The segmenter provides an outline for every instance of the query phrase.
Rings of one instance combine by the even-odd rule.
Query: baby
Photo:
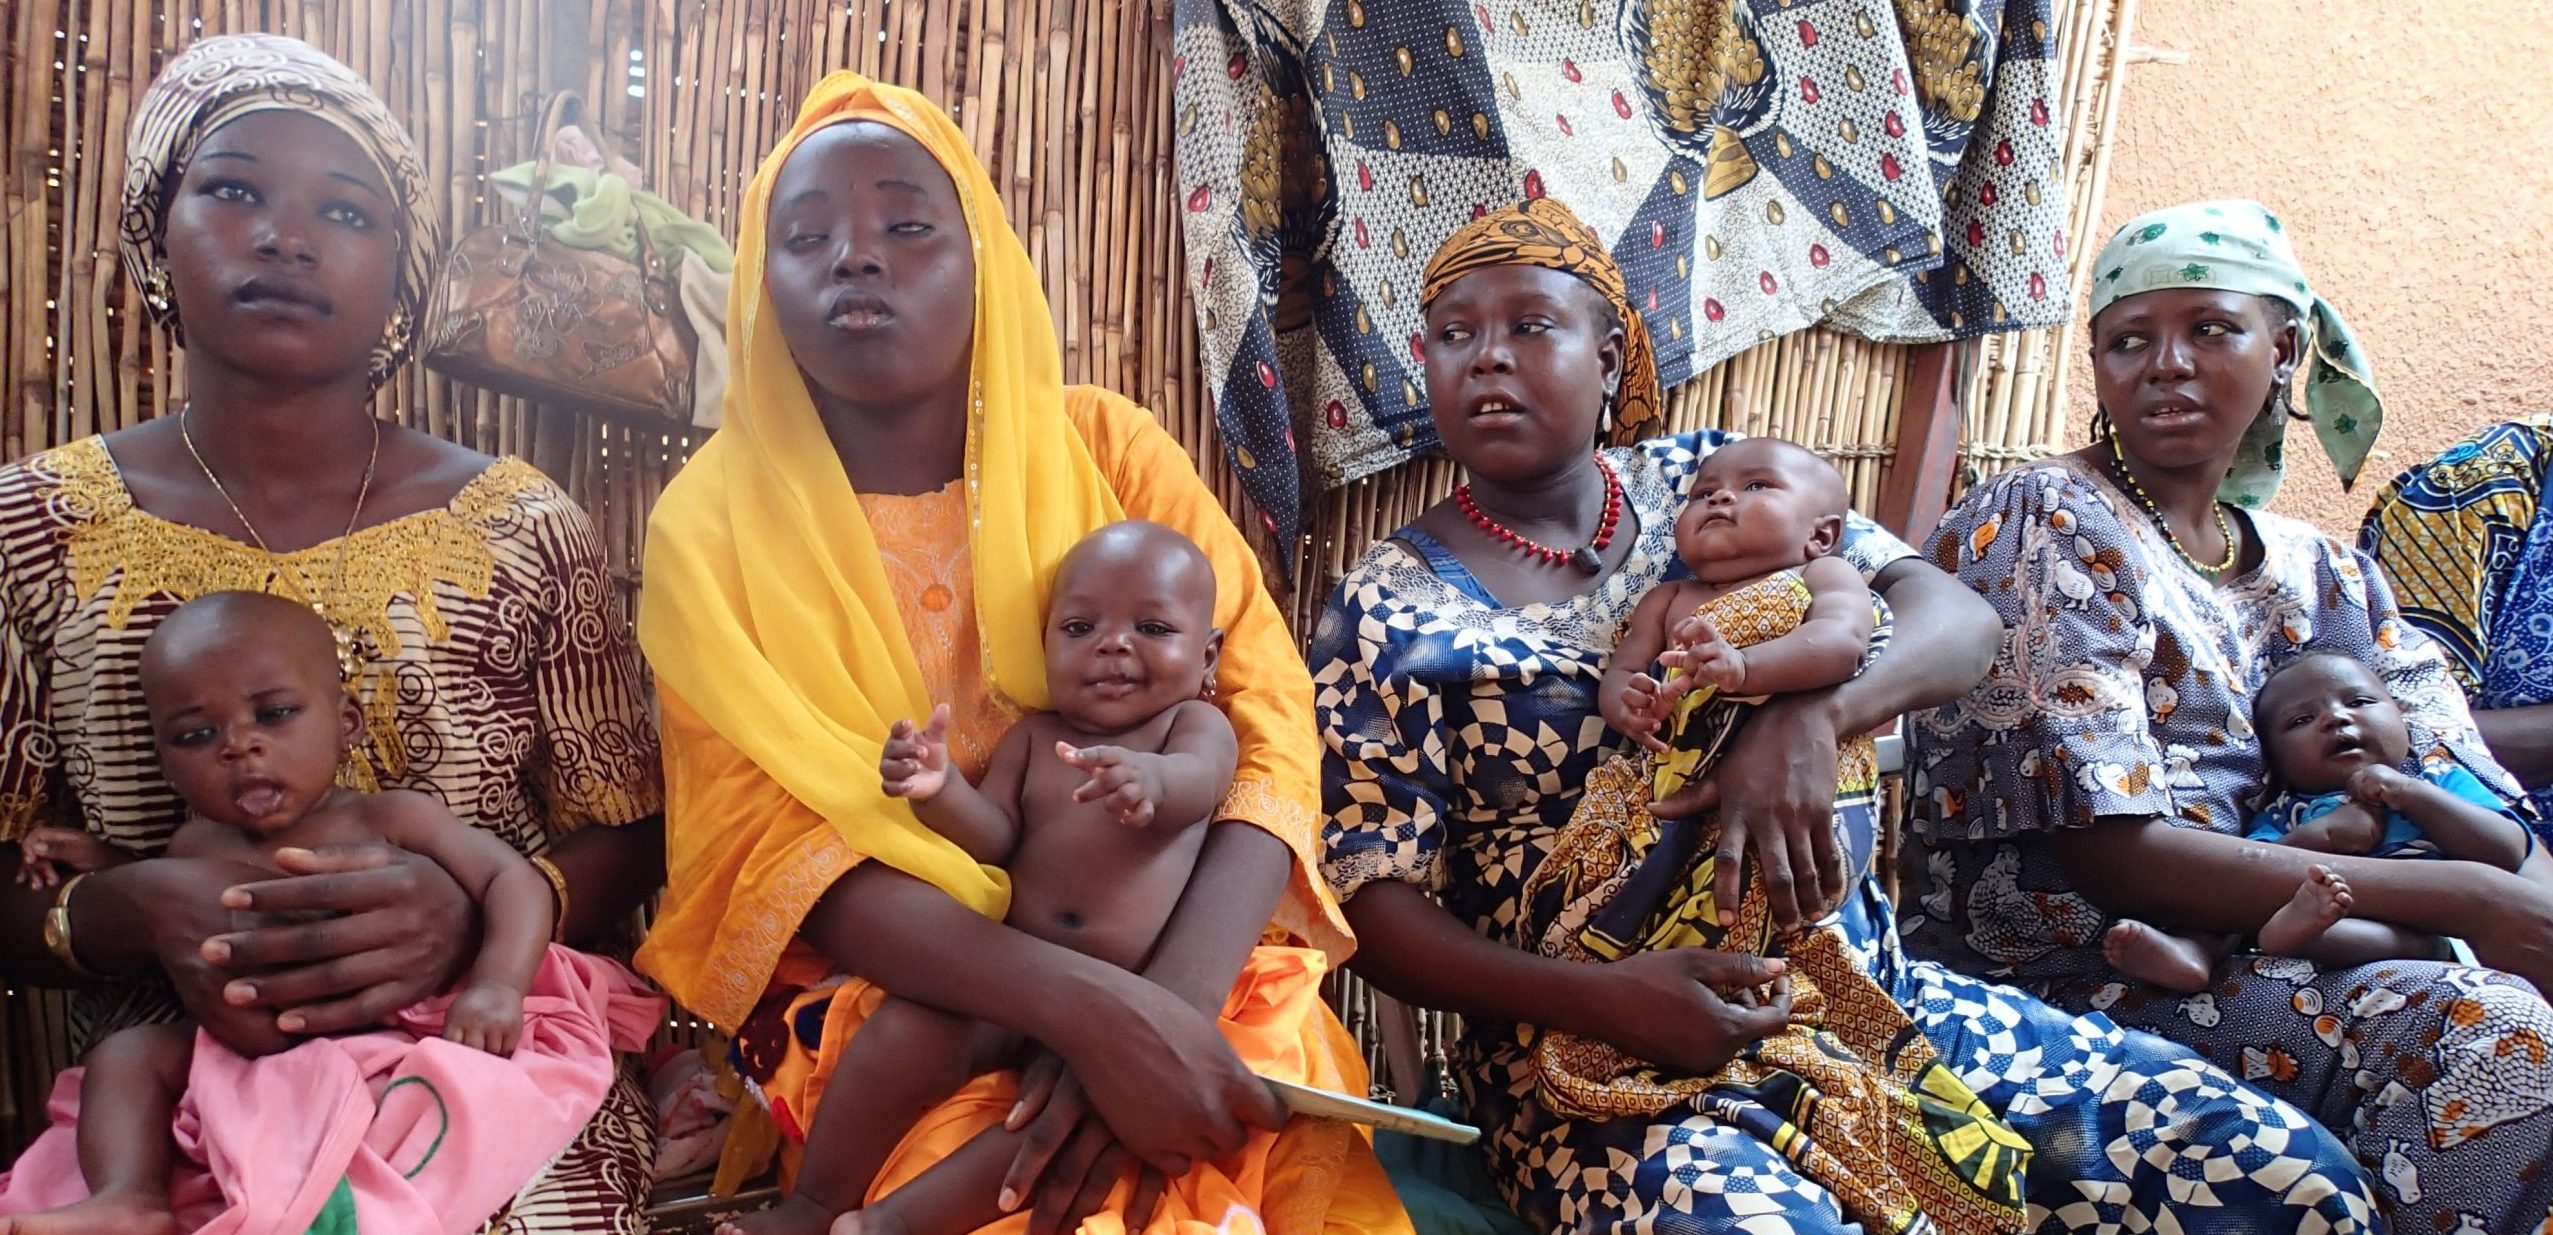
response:
[[[1128,969],[1142,966],[1184,891],[1200,852],[1208,820],[1229,788],[1238,757],[1234,731],[1210,698],[1223,633],[1214,626],[1216,580],[1206,556],[1182,534],[1158,524],[1127,520],[1092,532],[1057,567],[1044,634],[1052,711],[1026,715],[998,742],[979,786],[950,773],[945,704],[921,727],[898,720],[880,755],[885,792],[908,801],[925,824],[1012,875],[1010,926]],[[859,1026],[811,1119],[795,1190],[775,1209],[725,1225],[721,1235],[775,1235],[832,1228],[833,1232],[969,1232],[1001,1218],[998,1190],[1015,1149],[1001,1130],[989,1131],[912,1182],[855,1212],[890,1151],[925,1113],[976,1074],[1016,1065],[1024,1043],[1006,1031],[889,997]]]
[[[481,906],[485,931],[477,958],[445,1013],[445,1037],[494,1054],[512,1056],[522,1029],[524,997],[548,949],[555,905],[549,883],[530,863],[492,834],[464,825],[435,798],[408,790],[361,794],[335,785],[336,770],[360,733],[361,715],[340,681],[335,641],[323,620],[302,604],[257,592],[209,593],[177,609],[150,635],[141,654],[139,677],[162,771],[190,812],[166,848],[166,856],[232,862],[264,875],[280,871],[273,856],[280,849],[384,842],[429,858],[444,867]],[[175,1148],[170,1127],[193,1060],[193,1027],[159,1023],[122,1030],[103,1040],[87,1058],[76,1137],[79,1160],[92,1196],[74,1207],[15,1221],[12,1231],[175,1232],[167,1187]],[[39,883],[55,877],[54,862],[83,873],[135,860],[82,831],[47,827],[25,838],[23,877]]]
[[[1837,684],[1855,674],[1874,629],[1873,599],[1856,568],[1832,554],[1840,541],[1850,503],[1843,478],[1825,459],[1794,443],[1760,436],[1724,445],[1702,460],[1675,529],[1677,552],[1692,578],[1662,584],[1645,595],[1627,621],[1600,685],[1599,708],[1610,725],[1657,755],[1673,755],[1658,731],[1691,708],[1679,703],[1698,685],[1730,698],[1750,698],[1812,690]],[[1676,671],[1664,685],[1648,671],[1662,659]],[[1683,779],[1701,774],[1697,767],[1684,767]]]
[[[2254,699],[2253,721],[2277,795],[2258,817],[2248,839],[2324,853],[2472,861],[2516,871],[2531,851],[2532,836],[2500,797],[2451,760],[2425,765],[2417,778],[2401,772],[2411,743],[2400,706],[2370,669],[2351,658],[2325,653],[2304,656],[2271,673]],[[2351,891],[2337,871],[2314,864],[2291,901],[2277,910],[2257,934],[2260,952],[2340,967],[2394,958],[2435,958],[2437,939],[2377,922],[2348,919]],[[2202,992],[2233,941],[2166,931],[2141,921],[2121,920],[2104,937],[2108,963],[2126,975],[2181,993]]]

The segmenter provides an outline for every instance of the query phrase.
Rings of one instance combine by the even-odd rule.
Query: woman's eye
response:
[[[257,200],[256,190],[244,183],[233,180],[226,180],[213,182],[204,190],[207,195],[219,200],[229,202],[251,202]]]
[[[1535,335],[1548,332],[1551,328],[1550,323],[1539,320],[1520,322],[1516,328],[1516,333],[1523,335]]]
[[[1438,335],[1439,339],[1445,341],[1457,341],[1470,337],[1470,332],[1467,328],[1456,326],[1446,326]]]
[[[907,221],[892,225],[889,231],[904,235],[928,235],[937,229],[932,224],[916,221]]]
[[[2198,333],[2204,337],[2212,337],[2229,333],[2232,329],[2228,324],[2220,322],[2207,322],[2199,324]]]
[[[813,245],[822,243],[827,237],[824,233],[806,232],[792,232],[784,239],[784,245],[791,250],[803,250]]]
[[[347,204],[329,206],[321,212],[323,217],[358,231],[370,231],[376,224],[371,215],[360,208]]]

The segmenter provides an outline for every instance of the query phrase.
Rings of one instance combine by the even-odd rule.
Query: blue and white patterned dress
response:
[[[1903,932],[1912,950],[1970,973],[2012,979],[2062,1007],[2093,1010],[2184,1043],[2238,1071],[2257,1092],[2297,1104],[2340,1133],[2378,1180],[2397,1231],[2538,1231],[2553,1203],[2552,1009],[2525,984],[2493,971],[2411,960],[2328,970],[2294,959],[2237,955],[2220,968],[2214,988],[2186,998],[2128,982],[2104,963],[2099,944],[2112,919],[2074,888],[2049,844],[2050,833],[2111,816],[2149,815],[2238,837],[2254,823],[2247,805],[2265,770],[2249,719],[2252,693],[2271,670],[2310,651],[2348,654],[2371,665],[2403,706],[2417,755],[2458,762],[2511,800],[2515,787],[2484,750],[2438,650],[2400,615],[2385,580],[2362,555],[2302,522],[2255,510],[2248,515],[2265,557],[2259,569],[2214,586],[2184,564],[2141,510],[2109,480],[2070,460],[2051,460],[2002,475],[1972,492],[1943,519],[1929,554],[1997,607],[2008,633],[1989,677],[1961,702],[1919,715],[1909,738],[1922,873]]]
[[[1596,708],[1596,689],[1617,628],[1645,592],[1677,569],[1671,526],[1699,458],[1728,439],[1707,431],[1611,452],[1639,527],[1626,563],[1585,595],[1553,603],[1504,608],[1436,541],[1413,528],[1367,553],[1328,602],[1313,647],[1317,711],[1324,730],[1327,873],[1343,901],[1372,880],[1400,880],[1429,890],[1482,935],[1518,947],[1519,890],[1569,816],[1588,772],[1615,746]],[[1880,984],[1893,989],[1949,1065],[2036,1150],[2028,1179],[2031,1222],[2041,1231],[2319,1232],[2372,1230],[2374,1198],[2344,1146],[2300,1111],[2249,1089],[2190,1051],[2149,1035],[2121,1030],[2102,1015],[2069,1016],[2009,988],[1987,985],[1901,954],[1890,907],[1868,875],[1871,820],[1851,820],[1860,881],[1838,918]],[[1489,1165],[1514,1208],[1538,1228],[1598,1235],[1853,1232],[1831,1196],[1742,1129],[1687,1109],[1653,1123],[1561,1120],[1532,1101],[1533,1076],[1506,1026],[1473,1025],[1459,1049],[1458,1078],[1469,1115],[1485,1127]],[[1868,576],[1911,551],[1858,518],[1842,550]]]

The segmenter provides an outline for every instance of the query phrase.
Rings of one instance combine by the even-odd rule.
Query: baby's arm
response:
[[[1668,747],[1655,735],[1673,699],[1649,671],[1666,648],[1671,618],[1686,590],[1676,584],[1664,584],[1651,589],[1640,601],[1625,625],[1621,639],[1609,656],[1599,691],[1599,711],[1611,727],[1649,750],[1663,753]]]
[[[388,791],[372,796],[367,814],[389,843],[432,859],[448,871],[481,908],[482,936],[478,952],[446,1016],[446,1038],[498,1055],[511,1055],[520,1035],[523,998],[544,959],[553,934],[555,907],[553,887],[526,858],[489,832],[465,825],[435,798],[411,791]]]
[[[1812,596],[1806,615],[1794,630],[1743,649],[1728,648],[1739,659],[1740,671],[1733,684],[1723,686],[1733,693],[1750,696],[1788,694],[1835,686],[1855,676],[1874,629],[1873,599],[1856,568],[1837,556],[1812,559],[1801,572]],[[1687,660],[1688,670],[1704,680],[1712,678],[1698,662]]]
[[[36,888],[51,888],[61,881],[63,867],[74,873],[87,873],[125,864],[136,859],[84,830],[59,827],[40,827],[29,832],[21,841],[21,862],[17,879],[23,885]]]
[[[935,708],[928,725],[918,729],[908,719],[895,722],[881,756],[882,789],[888,796],[906,799],[925,825],[956,843],[980,864],[999,865],[1008,859],[1017,842],[1021,826],[1016,808],[1026,765],[1027,734],[1036,727],[1032,717],[1013,725],[998,743],[988,765],[980,790],[950,768],[946,735],[951,711],[944,703]]]
[[[2421,828],[2446,858],[2483,863],[2508,871],[2517,871],[2528,854],[2527,836],[2519,823],[2424,779],[2412,777],[2392,767],[2365,768],[2352,777],[2348,789],[2352,798],[2374,810],[2395,809]]]
[[[1203,821],[1220,805],[1231,784],[1237,761],[1237,742],[1232,726],[1221,710],[1203,701],[1187,700],[1173,706],[1170,725],[1158,754],[1105,745],[1077,748],[1058,742],[1057,755],[1089,776],[1074,792],[1076,802],[1099,801],[1127,826],[1144,827],[1160,820],[1178,828]]]

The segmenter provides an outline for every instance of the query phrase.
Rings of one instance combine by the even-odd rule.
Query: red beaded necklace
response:
[[[1493,539],[1538,558],[1548,565],[1558,565],[1565,562],[1588,574],[1597,574],[1602,568],[1601,553],[1610,545],[1619,521],[1623,496],[1622,486],[1614,469],[1600,453],[1593,458],[1606,480],[1606,500],[1598,527],[1590,543],[1574,551],[1553,548],[1521,535],[1490,517],[1475,503],[1468,482],[1460,486],[1453,493],[1458,510],[1476,527]]]

